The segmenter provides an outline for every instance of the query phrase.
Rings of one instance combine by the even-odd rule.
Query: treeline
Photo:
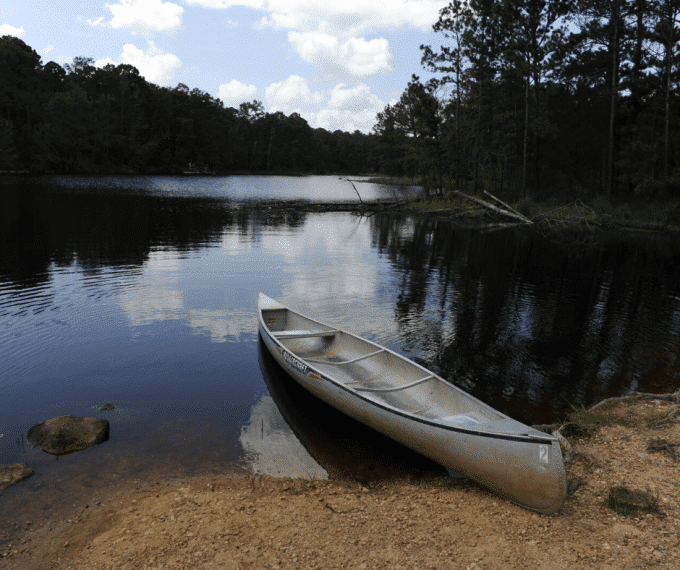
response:
[[[92,59],[80,57],[62,67],[53,61],[42,65],[39,55],[18,37],[0,37],[0,170],[28,170],[34,172],[85,173],[111,172],[168,173],[186,171],[190,166],[197,171],[233,172],[277,172],[356,173],[382,170],[373,150],[378,136],[312,128],[299,114],[266,113],[259,101],[242,104],[238,109],[224,107],[221,101],[198,89],[190,89],[181,83],[175,88],[160,87],[145,80],[134,66],[126,65],[95,67]]]
[[[453,0],[441,13],[433,29],[443,37],[442,47],[421,46],[423,66],[437,77],[424,85],[415,74],[399,101],[379,114],[375,130],[394,162],[401,164],[430,188],[464,187],[474,191],[484,189],[516,199],[554,195],[665,198],[680,192],[680,142],[678,97],[680,20],[680,0]]]

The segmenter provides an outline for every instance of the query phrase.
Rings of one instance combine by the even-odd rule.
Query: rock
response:
[[[639,511],[659,513],[659,507],[658,500],[646,492],[639,490],[632,490],[622,486],[610,487],[607,505],[620,514],[625,515],[634,514]]]
[[[80,451],[108,440],[109,436],[109,422],[103,419],[67,416],[60,416],[35,425],[28,431],[27,437],[30,444],[41,449],[45,452],[58,456]]]
[[[34,471],[28,467],[24,462],[19,464],[8,464],[0,465],[0,490],[7,488],[33,475]]]
[[[103,405],[103,407],[99,410],[102,411],[110,411],[115,409],[115,407],[114,405],[110,403],[107,403]]]

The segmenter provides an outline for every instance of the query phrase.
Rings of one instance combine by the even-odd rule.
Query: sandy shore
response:
[[[571,493],[559,514],[542,517],[505,501],[463,479],[441,478],[424,482],[402,481],[363,486],[351,481],[282,480],[265,477],[200,478],[111,493],[109,499],[88,503],[74,497],[75,510],[66,519],[49,521],[38,528],[27,527],[16,543],[1,553],[0,568],[15,569],[298,569],[366,568],[415,569],[632,569],[643,568],[680,569],[680,477],[672,449],[680,456],[680,446],[648,451],[652,439],[680,444],[680,419],[664,420],[678,406],[674,401],[622,401],[598,410],[599,415],[590,418],[595,433],[580,433],[570,438],[574,458],[567,464]],[[616,513],[606,503],[612,485],[647,491],[658,505],[659,513],[640,511],[626,515]]]

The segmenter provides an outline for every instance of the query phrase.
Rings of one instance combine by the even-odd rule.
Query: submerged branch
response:
[[[359,198],[361,204],[363,205],[363,201],[357,189],[352,180],[348,179],[349,178],[344,178],[344,180],[348,181],[353,187]]]

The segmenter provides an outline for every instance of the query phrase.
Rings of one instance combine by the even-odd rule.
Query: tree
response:
[[[464,71],[469,67],[470,63],[464,53],[463,44],[463,36],[465,29],[465,23],[470,17],[468,4],[458,1],[454,1],[440,11],[439,19],[433,26],[434,31],[440,33],[447,39],[452,41],[452,45],[442,45],[439,52],[434,52],[430,46],[420,45],[423,55],[420,63],[431,72],[446,74],[438,80],[439,85],[447,87],[453,85],[453,99],[448,106],[448,114],[453,117],[454,128],[448,142],[449,151],[452,156],[450,175],[451,179],[455,179],[455,184],[458,188],[463,174],[461,127],[462,120],[461,113],[465,91],[465,76]]]
[[[624,19],[625,0],[579,0],[579,9],[580,23],[582,30],[577,35],[581,40],[587,42],[593,49],[599,47],[598,54],[605,65],[609,103],[607,149],[604,173],[604,189],[607,196],[611,197],[613,193],[615,169],[616,124],[619,96],[619,79],[621,56],[621,47],[626,35],[626,29]]]
[[[527,172],[529,131],[533,131],[534,179],[534,192],[540,191],[540,179],[539,138],[549,132],[550,126],[543,113],[541,98],[544,77],[552,71],[554,54],[564,42],[566,26],[564,20],[566,5],[563,0],[512,0],[506,4],[511,16],[512,38],[508,46],[508,64],[511,69],[516,69],[523,77],[525,89],[524,100],[524,120],[521,195],[527,197]],[[534,117],[530,119],[530,108],[529,93],[531,88],[533,95]]]
[[[0,98],[0,117],[4,124],[3,135],[7,140],[1,145],[4,150],[0,150],[5,156],[2,161],[16,163],[15,151],[18,151],[19,161],[27,168],[30,164],[32,126],[36,109],[39,105],[38,98],[41,85],[41,62],[37,53],[20,39],[7,35],[0,38]]]
[[[654,0],[652,8],[655,18],[655,24],[651,34],[652,40],[660,44],[662,57],[654,57],[654,63],[659,67],[661,83],[661,90],[664,94],[664,101],[663,172],[664,180],[667,185],[670,172],[670,141],[671,119],[671,100],[673,92],[673,84],[676,79],[677,51],[680,38],[680,0]]]
[[[299,114],[266,113],[263,104],[257,100],[242,104],[239,109],[225,108],[220,100],[199,89],[180,84],[175,88],[160,87],[147,82],[135,67],[126,64],[95,67],[93,58],[77,57],[63,68],[52,61],[42,66],[38,54],[17,37],[0,37],[0,169],[25,168],[66,172],[175,172],[184,170],[189,162],[218,171],[277,169],[303,170],[372,169],[372,140],[361,133],[314,131]]]

